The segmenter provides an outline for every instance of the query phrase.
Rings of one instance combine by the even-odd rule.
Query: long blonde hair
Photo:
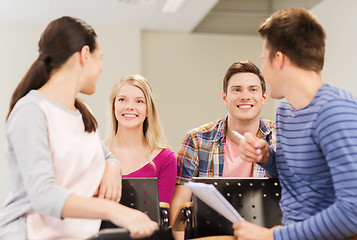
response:
[[[170,148],[166,143],[166,139],[163,133],[156,106],[152,89],[148,81],[142,76],[138,74],[134,74],[132,75],[127,75],[123,77],[118,81],[116,83],[113,88],[110,96],[111,116],[111,129],[108,141],[113,143],[114,137],[117,133],[118,129],[118,122],[115,116],[115,103],[116,97],[120,90],[123,85],[128,83],[139,88],[144,94],[147,106],[147,116],[144,121],[143,128],[143,133],[146,140],[149,145],[149,154],[155,149],[159,149]]]

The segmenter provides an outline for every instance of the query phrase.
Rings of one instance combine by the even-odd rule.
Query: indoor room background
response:
[[[107,26],[97,26],[89,22],[96,30],[102,48],[104,70],[98,82],[96,94],[89,96],[80,95],[90,106],[99,124],[100,135],[105,138],[108,130],[109,114],[108,100],[113,84],[122,76],[126,74],[140,73],[150,81],[154,91],[160,117],[168,142],[172,149],[176,153],[186,132],[205,123],[213,121],[225,116],[227,112],[221,98],[222,80],[226,70],[233,62],[241,60],[249,60],[261,66],[260,57],[263,40],[257,35],[182,33],[147,31],[131,28],[118,28]],[[357,0],[323,0],[310,10],[316,15],[325,28],[327,34],[325,64],[322,74],[323,82],[349,90],[357,97],[357,79],[355,71],[357,67],[357,16],[355,12],[357,8]],[[5,121],[12,92],[32,63],[38,57],[37,46],[40,35],[47,24],[19,24],[0,21],[0,68],[1,78],[0,97],[1,101],[0,108],[0,202],[1,206],[9,192],[9,175],[5,158]],[[275,110],[280,101],[270,98],[263,108],[262,116],[268,119],[275,120]],[[1,5],[5,0],[0,0],[0,20],[1,18]]]

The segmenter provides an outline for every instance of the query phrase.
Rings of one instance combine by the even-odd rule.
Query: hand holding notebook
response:
[[[184,184],[185,186],[189,187],[194,194],[209,206],[216,211],[233,223],[237,222],[238,221],[243,221],[243,219],[233,206],[226,200],[223,196],[212,184],[198,183],[189,182]]]

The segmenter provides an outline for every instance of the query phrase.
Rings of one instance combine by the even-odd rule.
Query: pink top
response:
[[[121,176],[124,178],[130,178],[151,177],[157,177],[158,184],[159,202],[166,202],[170,204],[173,196],[175,186],[177,171],[177,165],[176,158],[174,152],[169,149],[163,149],[154,159],[153,161],[155,165],[156,169],[154,167],[151,163],[147,163],[146,165],[139,169],[129,174]]]
[[[239,155],[239,151],[238,146],[227,137],[226,140],[226,144],[224,148],[224,161],[223,172],[222,176],[225,177],[252,177],[252,168],[253,164],[245,161],[240,158]]]
[[[99,185],[103,175],[105,167],[105,158],[101,142],[97,132],[90,133],[84,132],[84,124],[82,119],[82,115],[78,111],[74,112],[68,110],[45,99],[38,104],[42,111],[47,121],[49,147],[51,151],[56,184],[61,187],[68,189],[71,193],[86,197],[92,197]],[[97,233],[99,229],[101,220],[99,219],[90,219],[68,218],[62,219],[43,214],[34,210],[32,210],[27,213],[26,223],[28,239],[65,239],[69,240],[76,239],[82,239],[90,237]],[[41,161],[47,161],[47,159],[41,159],[36,167],[42,168]],[[37,181],[43,181],[42,178]],[[47,192],[47,189],[42,190]]]

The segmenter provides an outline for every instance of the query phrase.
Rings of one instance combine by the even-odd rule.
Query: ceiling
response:
[[[262,21],[271,15],[271,14],[279,9],[285,8],[298,7],[309,9],[323,0],[220,0],[208,13],[195,28],[192,32],[211,33],[242,34],[257,34],[257,30]]]
[[[281,8],[292,7],[303,7],[309,9],[318,3],[323,0],[186,0],[176,13],[163,13],[161,10],[166,0],[0,0],[0,23],[8,22],[17,23],[41,24],[46,25],[52,20],[64,15],[75,16],[81,18],[94,26],[111,26],[125,28],[137,28],[145,30],[158,31],[185,32],[243,34],[257,34],[257,28],[260,23],[274,11]]]

